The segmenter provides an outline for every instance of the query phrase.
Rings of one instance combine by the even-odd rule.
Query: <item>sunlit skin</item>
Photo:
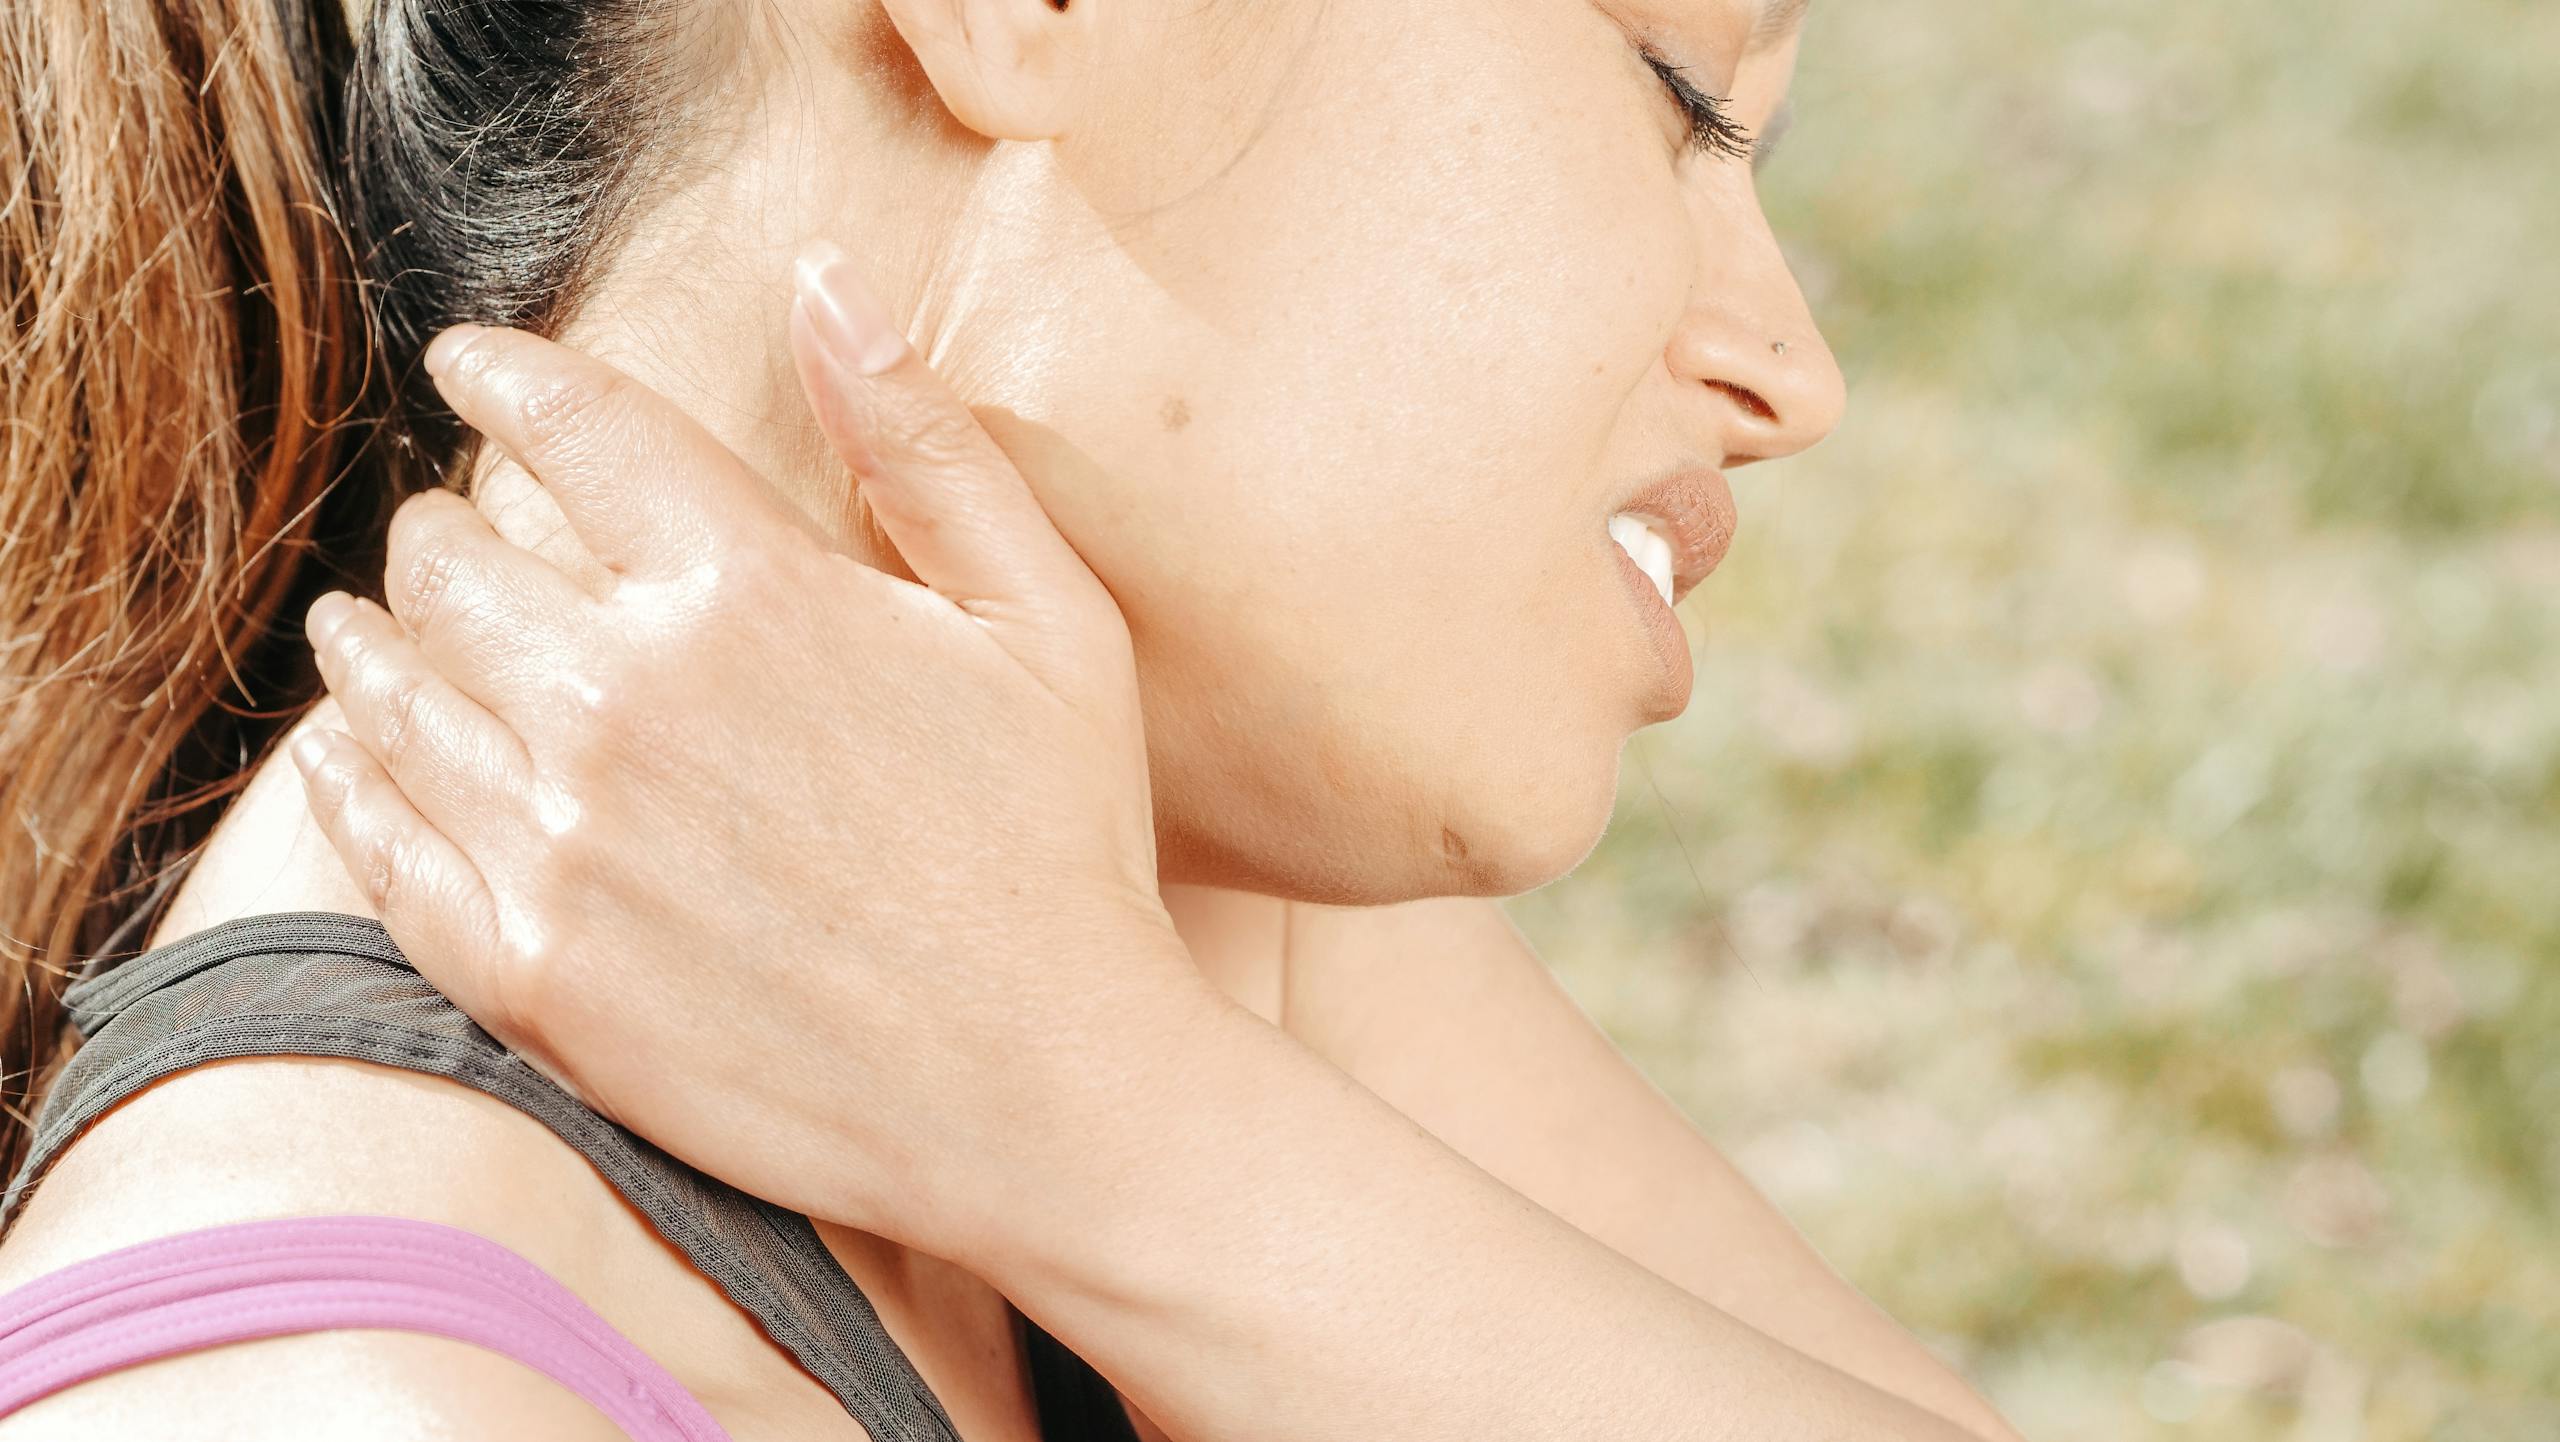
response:
[[[1649,696],[1655,664],[1619,577],[1606,519],[1631,490],[1681,462],[1737,468],[1811,445],[1841,413],[1841,378],[1760,211],[1749,165],[1688,150],[1677,104],[1628,39],[1638,27],[1758,131],[1783,104],[1798,33],[1759,34],[1749,5],[1608,6],[1527,0],[1491,8],[1399,3],[1257,6],[1247,28],[1225,7],[1173,7],[1146,27],[1143,82],[1102,79],[1115,101],[1058,144],[994,144],[918,118],[913,90],[808,61],[805,31],[752,108],[729,121],[736,158],[664,202],[563,337],[668,394],[871,561],[905,573],[876,532],[849,515],[843,470],[816,437],[792,378],[772,298],[798,244],[821,232],[850,251],[934,365],[1014,457],[1057,525],[1117,597],[1139,652],[1164,881],[1342,904],[1520,893],[1570,871],[1606,828],[1623,741],[1664,715]],[[502,531],[568,566],[583,564],[550,502],[508,465],[481,466],[476,499]],[[1393,86],[1351,82],[1394,54]],[[832,49],[877,49],[859,30]]]
[[[782,325],[792,256],[814,236],[840,244],[1032,486],[1047,514],[1117,601],[1136,651],[1163,903],[1203,971],[1492,1173],[1630,1258],[1781,1339],[1990,1437],[2009,1434],[1959,1382],[1838,1279],[1556,992],[1491,904],[1570,872],[1606,827],[1626,737],[1673,715],[1605,522],[1627,495],[1677,464],[1737,468],[1803,450],[1838,421],[1842,380],[1760,211],[1750,164],[1690,147],[1690,119],[1631,40],[1640,35],[1751,131],[1770,129],[1794,69],[1800,5],[1281,0],[1247,6],[1075,0],[1081,64],[1024,64],[971,93],[870,6],[785,0],[753,35],[683,184],[655,196],[563,339],[671,398],[863,560],[911,578],[810,419]],[[741,1436],[848,1436],[843,1412],[558,1142],[491,1097],[358,1064],[280,1058],[199,1068],[116,1113],[64,1159],[0,1261],[0,1285],[136,1238],[270,1208],[398,1211],[480,1229],[547,1265],[673,1370]],[[823,1230],[970,1438],[1034,1435],[997,1292],[965,1269],[838,1226]],[[303,907],[371,914],[279,754],[238,800],[153,939],[163,942],[233,916]],[[46,1404],[64,1427],[273,1388],[252,1354],[292,1356],[327,1377],[329,1340],[285,1339],[162,1364],[165,1391],[89,1389]],[[377,1338],[367,1356],[389,1371],[471,1399],[455,1421],[516,1424],[557,1397],[486,1356],[428,1338]],[[490,451],[473,466],[473,503],[506,535],[574,573],[593,565],[542,488]],[[209,1171],[234,1180],[172,1196],[150,1179]]]
[[[1748,165],[1683,149],[1684,121],[1621,27],[1643,25],[1748,127],[1766,127],[1795,63],[1792,29],[1751,49],[1753,5],[1414,4],[1167,6],[1102,63],[1111,101],[1053,146],[970,144],[917,120],[905,89],[800,63],[781,102],[731,122],[762,164],[721,167],[644,229],[667,237],[625,262],[565,337],[677,396],[731,446],[824,515],[843,506],[842,471],[814,445],[773,321],[772,289],[800,241],[821,230],[854,254],[928,357],[1020,463],[1059,527],[1118,597],[1140,653],[1164,879],[1341,903],[1520,893],[1569,871],[1606,828],[1624,738],[1663,715],[1646,696],[1652,663],[1603,528],[1622,496],[1676,462],[1737,465],[1802,449],[1836,422],[1842,381],[1759,210]]]

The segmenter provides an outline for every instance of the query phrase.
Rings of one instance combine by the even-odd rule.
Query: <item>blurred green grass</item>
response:
[[[1690,713],[1633,741],[1616,825],[1576,874],[1508,906],[1579,999],[1854,1281],[1969,1373],[2031,1437],[2548,1442],[2560,1425],[2560,599],[2560,6],[2516,0],[2336,7],[1992,0],[1948,8],[1823,0],[1810,19],[1794,129],[1762,177],[1764,197],[1851,380],[1850,418],[1807,457],[1736,474],[1744,527],[1724,572],[1684,608],[1701,657]]]

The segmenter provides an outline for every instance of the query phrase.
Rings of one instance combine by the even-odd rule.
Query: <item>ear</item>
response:
[[[1044,140],[1060,138],[1077,119],[1086,83],[1099,53],[1096,12],[1124,0],[883,0],[884,8],[955,119],[991,139]]]

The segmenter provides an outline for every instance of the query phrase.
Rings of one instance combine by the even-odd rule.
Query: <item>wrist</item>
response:
[[[1456,1157],[1358,1082],[1204,980],[1146,1018],[1150,1032],[1107,1061],[1061,1082],[1044,1101],[1038,1134],[970,1204],[953,1257],[1062,1336],[1099,1318],[1171,1330],[1236,1325],[1275,1276],[1311,1277],[1346,1260],[1345,1242],[1397,1224],[1380,1215],[1376,1167],[1409,1164],[1407,1194],[1425,1193],[1446,1180],[1431,1163]]]
[[[1216,1148],[1245,1134],[1251,1094],[1269,1095],[1264,1065],[1272,1042],[1287,1039],[1208,981],[1184,950],[1180,978],[1101,1001],[1074,1036],[1045,1047],[1007,1107],[1009,1136],[954,1172],[936,1227],[948,1256],[1007,1292],[1106,1288],[1134,1279],[1129,1249],[1189,1228],[1181,1208],[1183,1179],[1219,1166]]]
[[[937,1089],[935,1111],[948,1121],[850,1193],[881,1199],[848,1224],[953,1261],[994,1280],[996,1268],[1033,1265],[1074,1240],[1057,1234],[1063,1222],[1124,1183],[1131,1168],[1145,1166],[1165,1097],[1199,1066],[1199,1054],[1241,1026],[1268,1028],[1210,983],[1159,906],[1154,917],[1115,909],[1047,963],[1056,985],[1019,999],[1018,1019],[999,1033],[979,1035]]]

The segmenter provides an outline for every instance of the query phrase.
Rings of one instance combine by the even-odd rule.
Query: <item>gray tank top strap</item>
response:
[[[600,1116],[482,1030],[411,967],[379,922],[346,913],[301,911],[238,918],[81,976],[66,991],[66,1010],[85,1041],[46,1094],[28,1156],[0,1199],[0,1228],[6,1228],[60,1151],[106,1110],[153,1082],[201,1062],[255,1055],[298,1054],[357,1059],[444,1077],[489,1093],[533,1116],[588,1159],[653,1225],[833,1393],[876,1442],[959,1442],[951,1420],[804,1216],[729,1187]]]

